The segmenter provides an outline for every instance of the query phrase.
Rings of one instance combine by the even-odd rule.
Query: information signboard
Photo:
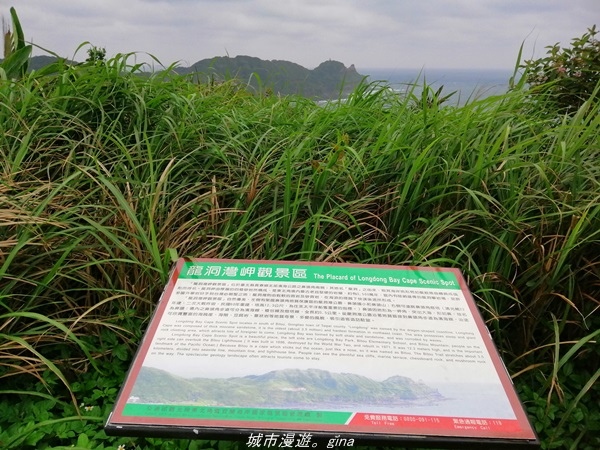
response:
[[[460,448],[497,448],[539,445],[536,436],[459,269],[440,268],[272,261],[181,259],[177,261],[105,428],[108,434],[247,439],[248,446],[311,447],[310,442],[325,438],[333,446],[356,445],[377,441],[409,446],[451,446],[460,442]]]

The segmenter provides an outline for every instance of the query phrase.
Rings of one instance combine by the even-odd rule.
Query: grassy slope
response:
[[[441,107],[434,97],[396,98],[383,86],[360,86],[345,103],[320,107],[300,97],[264,98],[251,96],[228,83],[204,88],[181,79],[140,78],[126,74],[126,59],[118,57],[105,64],[57,69],[55,76],[30,75],[20,83],[0,81],[0,362],[0,377],[7,400],[0,403],[8,421],[0,419],[0,441],[9,448],[43,445],[117,445],[101,433],[99,417],[107,413],[144,325],[165,281],[170,262],[168,248],[193,257],[252,258],[453,266],[462,269],[546,447],[592,449],[599,444],[598,376],[598,300],[600,296],[600,150],[598,105],[587,104],[573,117],[547,118],[519,91],[470,103],[460,108]],[[179,443],[139,440],[138,446],[173,448]],[[98,406],[90,412],[76,407],[81,403]],[[86,421],[75,420],[78,412],[91,417]]]

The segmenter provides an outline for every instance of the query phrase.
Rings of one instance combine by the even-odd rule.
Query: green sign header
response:
[[[208,261],[192,262],[184,262],[179,278],[186,279],[289,282],[368,285],[416,288],[428,288],[460,290],[460,286],[454,273],[447,271],[441,271],[392,269],[330,265],[314,265],[272,264],[245,262],[212,262]]]

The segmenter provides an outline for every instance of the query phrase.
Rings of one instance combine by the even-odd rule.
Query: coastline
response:
[[[407,68],[364,68],[360,72],[368,74],[367,82],[380,82],[389,84],[391,88],[398,92],[408,92],[413,88],[415,93],[419,94],[424,83],[436,90],[443,86],[442,94],[447,95],[455,91],[457,92],[449,100],[449,104],[463,104],[467,99],[482,98],[505,93],[508,89],[510,77],[513,75],[513,71],[508,69],[467,69]]]

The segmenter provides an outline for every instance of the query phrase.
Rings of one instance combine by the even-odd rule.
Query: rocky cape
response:
[[[331,60],[323,62],[317,67],[311,70],[292,62],[280,60],[264,60],[249,56],[241,56],[231,57],[227,56],[201,60],[188,67],[178,67],[173,70],[178,73],[184,75],[192,75],[197,82],[218,82],[230,79],[236,79],[256,92],[284,95],[300,95],[317,100],[330,99],[335,99],[347,96],[366,77],[357,72],[353,64],[347,67],[341,62]]]

